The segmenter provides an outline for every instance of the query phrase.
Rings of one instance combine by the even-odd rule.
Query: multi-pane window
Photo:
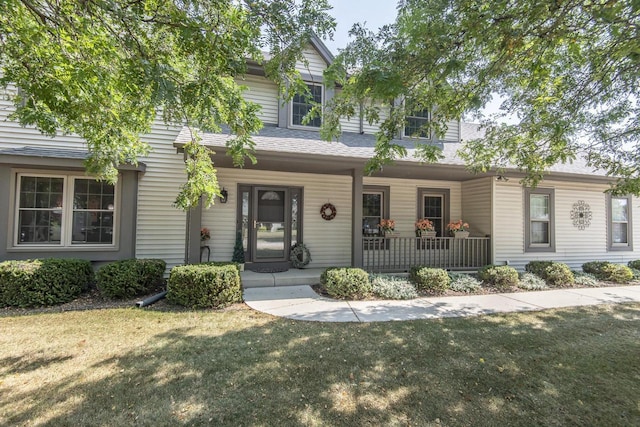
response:
[[[525,230],[526,250],[531,252],[540,251],[551,251],[555,251],[554,223],[554,189],[539,189],[526,189],[525,194]]]
[[[303,124],[304,117],[310,112],[314,105],[322,105],[322,85],[308,84],[309,94],[295,94],[292,100],[292,124],[296,126],[303,126],[319,128],[321,125],[321,117],[316,117]]]
[[[75,244],[81,243],[104,244],[109,244],[113,243],[113,235],[114,197],[115,193],[113,185],[89,179],[79,179],[74,179],[73,202],[73,223],[72,242]]]
[[[609,199],[609,216],[610,220],[609,225],[609,250],[633,250],[631,232],[632,228],[631,221],[631,198],[625,196],[621,197],[611,196]]]
[[[19,174],[17,181],[16,245],[48,245],[67,246],[87,244],[110,245],[114,244],[115,189],[113,185],[91,179],[71,176],[42,176]]]
[[[549,195],[532,194],[530,197],[530,240],[532,244],[550,244],[550,210]]]
[[[18,225],[18,244],[54,244],[59,245],[61,241],[61,232],[63,215],[64,177],[59,177],[20,176],[19,181]]]
[[[443,236],[444,210],[444,197],[441,195],[423,195],[423,218],[429,219],[434,225],[437,236],[441,237]]]
[[[406,116],[405,121],[404,135],[410,137],[429,138],[429,134],[424,126],[428,124],[429,118],[429,111],[425,109],[412,112],[411,115]]]
[[[370,193],[363,193],[363,212],[362,216],[363,226],[363,236],[376,236],[380,234],[380,230],[378,226],[384,217],[384,192],[372,192]]]

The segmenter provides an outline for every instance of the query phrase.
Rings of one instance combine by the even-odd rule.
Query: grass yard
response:
[[[258,313],[238,305],[227,311],[173,312],[133,309],[115,309],[0,317],[0,425],[230,425],[234,426],[395,425],[496,426],[563,425],[640,426],[640,303],[459,319],[361,324],[326,324],[285,320]]]

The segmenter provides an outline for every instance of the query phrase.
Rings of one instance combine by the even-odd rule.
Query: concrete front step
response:
[[[251,271],[245,271],[241,273],[241,277],[243,288],[258,288],[263,287],[286,286],[313,285],[319,283],[321,274],[325,268],[310,268],[308,269],[291,269],[285,272],[271,273],[259,273]]]

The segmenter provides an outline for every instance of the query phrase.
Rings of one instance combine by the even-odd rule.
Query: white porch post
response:
[[[363,247],[362,240],[363,236],[362,231],[362,214],[363,192],[363,176],[361,168],[355,168],[352,172],[352,248],[351,252],[352,256],[351,263],[352,267],[362,267],[363,253]]]

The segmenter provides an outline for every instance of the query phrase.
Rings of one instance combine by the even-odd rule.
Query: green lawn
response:
[[[362,324],[326,324],[277,319],[239,306],[223,312],[168,312],[134,309],[117,309],[0,317],[0,425],[174,425],[179,424],[284,426],[343,425],[487,425],[576,425],[623,426],[640,425],[640,303],[459,319]]]

